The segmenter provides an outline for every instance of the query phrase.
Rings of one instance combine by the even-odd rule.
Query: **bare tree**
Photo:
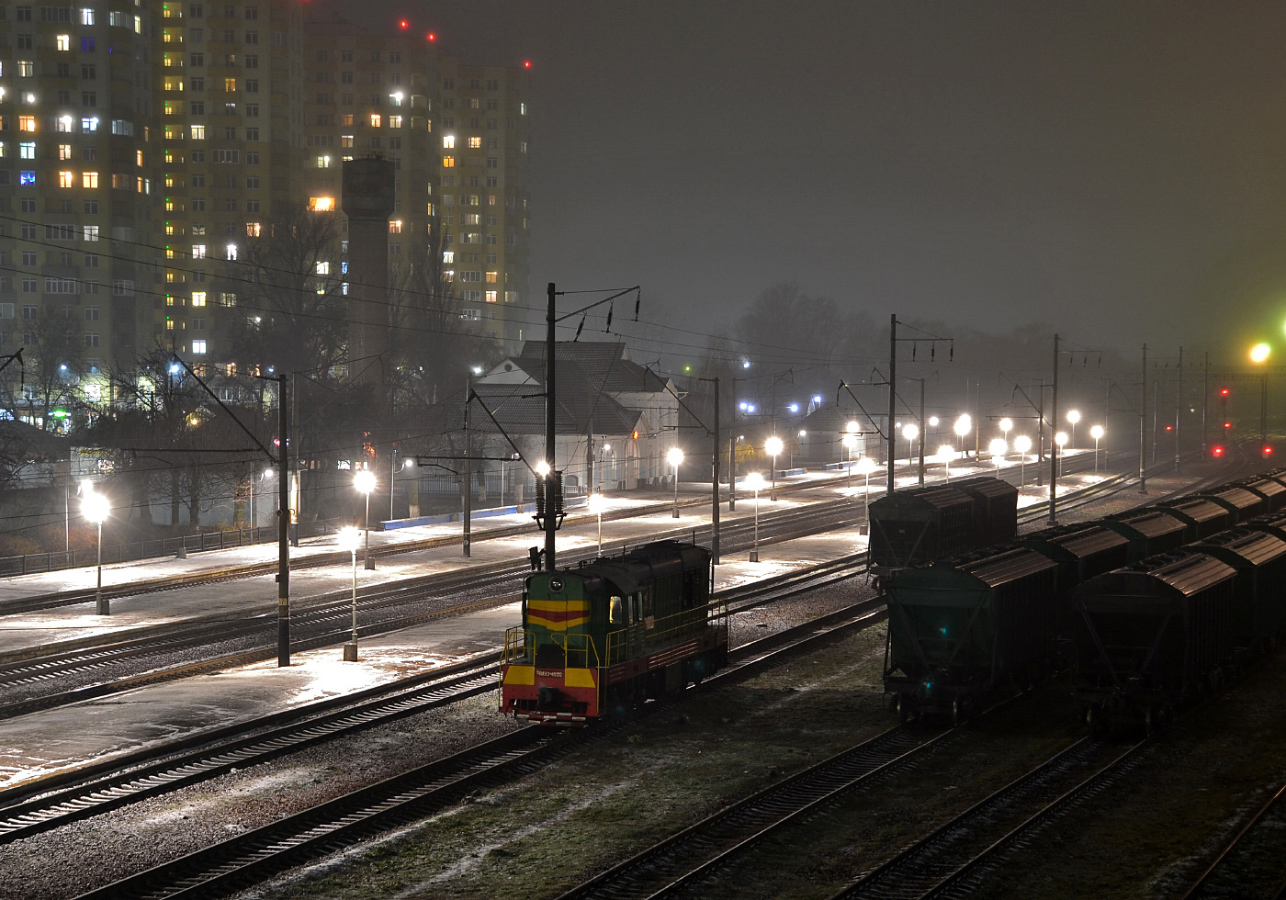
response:
[[[0,377],[0,401],[17,416],[27,413],[36,425],[46,431],[54,430],[60,421],[49,414],[52,410],[70,407],[75,400],[82,367],[83,344],[78,321],[70,311],[54,312],[46,309],[23,321],[23,364],[9,366]]]

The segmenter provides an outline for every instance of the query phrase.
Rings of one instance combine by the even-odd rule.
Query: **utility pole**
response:
[[[890,329],[890,355],[888,397],[888,416],[886,430],[887,454],[887,480],[886,495],[891,496],[895,491],[895,459],[896,451],[895,442],[896,438],[894,424],[895,417],[896,379],[897,317],[892,313]]]
[[[1207,423],[1209,392],[1209,353],[1207,349],[1204,354],[1203,402],[1202,409],[1202,437],[1201,442],[1202,454],[1203,460],[1208,452],[1208,442]]]
[[[918,482],[919,486],[923,486],[925,482],[925,446],[927,427],[925,416],[925,378],[920,378],[920,404],[919,453],[919,463]]]
[[[738,406],[736,396],[736,387],[737,379],[734,375],[732,379],[730,403],[730,429],[728,454],[729,464],[728,470],[729,486],[729,512],[735,511],[736,495],[735,489],[736,471],[736,464],[735,451],[737,438],[735,417]]]
[[[461,483],[462,518],[463,522],[462,535],[462,553],[465,558],[471,557],[471,454],[470,409],[472,395],[471,382],[471,373],[466,373],[466,395],[464,413],[464,462]]]
[[[1146,485],[1146,422],[1147,406],[1146,402],[1147,386],[1147,345],[1144,343],[1142,350],[1142,382],[1140,412],[1139,478],[1140,484],[1139,493],[1147,495]]]
[[[1051,398],[1051,433],[1052,439],[1050,460],[1051,464],[1049,494],[1049,510],[1048,523],[1052,526],[1057,524],[1056,515],[1056,495],[1059,459],[1061,454],[1061,449],[1058,445],[1056,437],[1058,422],[1058,404],[1059,352],[1060,335],[1054,334],[1053,376]]]
[[[721,441],[720,436],[720,380],[718,376],[713,378],[714,385],[714,406],[712,440],[712,535],[711,545],[712,564],[718,565],[720,561],[720,504],[719,490]]]
[[[544,520],[545,542],[545,571],[552,572],[556,570],[556,537],[557,517],[554,513],[556,506],[556,493],[560,475],[555,466],[556,443],[555,438],[556,421],[555,360],[556,286],[553,282],[547,284],[546,381],[545,389],[546,411],[546,423],[545,461],[550,470],[545,477],[545,516]]]
[[[278,586],[278,667],[288,667],[290,663],[290,650],[289,561],[290,498],[289,481],[289,456],[288,375],[284,372],[278,376],[279,390],[279,421],[280,443],[278,453],[278,529],[279,563],[277,579]]]
[[[1182,397],[1182,378],[1183,356],[1183,347],[1179,346],[1179,353],[1175,406],[1174,441],[1174,461],[1176,474],[1180,472],[1181,465],[1179,444]]]

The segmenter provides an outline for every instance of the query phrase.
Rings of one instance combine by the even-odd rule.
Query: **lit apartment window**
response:
[[[314,211],[333,211],[335,207],[335,202],[333,197],[310,197],[309,208]]]
[[[498,273],[495,271],[488,271],[485,278],[486,282],[494,284],[497,283],[498,277]]]
[[[204,292],[194,292],[192,295],[192,307],[203,307],[207,305],[207,294]]]
[[[205,125],[191,125],[190,130],[191,140],[205,140]]]
[[[192,340],[192,354],[203,355],[207,353],[207,340]]]
[[[370,114],[369,121],[371,127],[376,128],[381,127],[381,114]]]
[[[389,222],[389,234],[401,234],[403,223],[401,220],[394,220]]]
[[[485,298],[486,302],[491,303],[497,302],[498,292],[494,290],[489,290],[485,292]]]
[[[468,137],[468,147],[471,149],[480,149],[482,145],[481,137]]]
[[[95,10],[91,8],[82,8],[80,11],[80,24],[82,25],[91,26],[95,24]]]
[[[403,123],[403,117],[399,115],[391,115],[390,114],[388,128],[401,128]]]
[[[225,259],[234,261],[237,259],[238,249],[236,244],[230,243],[226,245],[225,251]]]
[[[20,150],[20,158],[25,159],[36,159],[36,142],[20,142],[19,146]],[[64,159],[68,158],[59,156]]]
[[[192,257],[197,259],[206,257],[206,245],[202,244],[197,244],[192,246]]]
[[[316,275],[330,275],[330,265],[329,261],[320,261],[316,263]]]
[[[72,159],[73,156],[72,145],[68,144],[59,144],[59,159],[64,161]],[[34,158],[34,153],[35,143],[21,145],[24,149],[23,158]],[[27,147],[31,148],[32,152],[29,157],[25,151]]]
[[[82,117],[81,123],[82,131],[89,133],[95,132],[98,130],[99,118],[95,116],[91,117]]]
[[[224,88],[225,92],[235,92],[237,88],[236,83],[236,78],[224,78]]]
[[[454,149],[455,145],[455,139],[454,135],[444,135],[443,140],[443,149]]]
[[[17,73],[19,77],[34,77],[34,62],[21,60],[16,62],[17,68]]]
[[[342,114],[340,117],[340,125],[346,127],[352,127],[354,124],[354,116],[351,114]]]
[[[25,132],[36,132],[36,116],[19,116],[19,130]]]
[[[56,49],[59,51],[70,51],[70,35],[66,34],[56,35]]]
[[[316,164],[318,168],[330,168],[331,156],[326,155],[316,157]]]
[[[442,159],[442,166],[445,168],[450,168],[455,166],[455,158],[452,156],[444,156]]]
[[[246,224],[247,236],[252,237],[259,237],[261,234],[261,223],[255,222],[250,222]]]
[[[74,173],[70,171],[60,171],[58,174],[59,188],[69,188],[74,187]]]
[[[98,187],[98,172],[82,172],[82,188],[97,189]]]

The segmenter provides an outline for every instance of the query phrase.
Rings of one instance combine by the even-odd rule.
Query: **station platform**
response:
[[[360,641],[360,660],[344,663],[341,645],[293,654],[290,667],[278,669],[275,660],[143,687],[55,709],[36,712],[4,721],[5,740],[0,743],[0,790],[173,739],[300,706],[490,652],[502,644],[504,630],[521,622],[517,602],[463,615],[444,618]],[[146,626],[219,615],[229,617],[276,611],[276,586],[271,576],[114,599],[110,617],[95,616],[91,604],[0,618],[0,654],[8,656],[113,632],[122,636]],[[746,551],[724,555],[714,574],[718,591],[864,550],[867,538],[856,527],[777,543],[760,543],[758,563],[749,563]],[[472,558],[464,559],[458,546],[413,552],[379,560],[375,572],[358,567],[359,586],[493,563],[526,561],[528,548],[542,539],[533,522],[531,531],[521,536],[474,541]],[[655,514],[604,523],[603,550],[607,555],[667,533],[708,523],[708,507],[681,507],[681,516]],[[306,604],[308,597],[352,589],[352,566],[347,564],[292,572],[292,604]],[[158,565],[190,573],[216,564],[191,558],[136,565],[115,566],[110,583],[155,576]],[[817,491],[781,495],[775,504],[760,494],[760,510],[786,508],[848,492],[850,488],[832,479],[818,479]],[[559,535],[559,550],[585,549],[597,543],[597,524],[592,516],[570,517]],[[754,516],[754,500],[739,492],[735,514],[721,504],[721,520],[743,520]],[[1029,484],[1020,494],[1021,507],[1048,497],[1048,489]],[[44,576],[9,579],[0,597],[43,592],[12,583]],[[1086,476],[1068,476],[1065,491],[1081,486]],[[497,520],[488,520],[491,527],[531,520],[527,517]],[[899,479],[899,486],[910,486],[919,480],[914,470]],[[212,552],[224,566],[237,550]],[[952,478],[971,474],[968,466],[952,467]],[[633,500],[609,500],[608,509],[620,509]],[[857,477],[852,493],[866,493]],[[85,578],[85,570],[59,575]],[[696,494],[684,485],[680,497]]]

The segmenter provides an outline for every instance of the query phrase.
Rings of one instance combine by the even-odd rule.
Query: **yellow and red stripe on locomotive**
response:
[[[695,545],[670,540],[645,544],[619,557],[603,558],[574,568],[533,574],[527,580],[523,600],[523,625],[507,630],[501,676],[501,712],[529,722],[556,725],[580,725],[606,715],[622,712],[646,700],[685,688],[726,664],[728,635],[726,607],[710,598],[710,551]]]

